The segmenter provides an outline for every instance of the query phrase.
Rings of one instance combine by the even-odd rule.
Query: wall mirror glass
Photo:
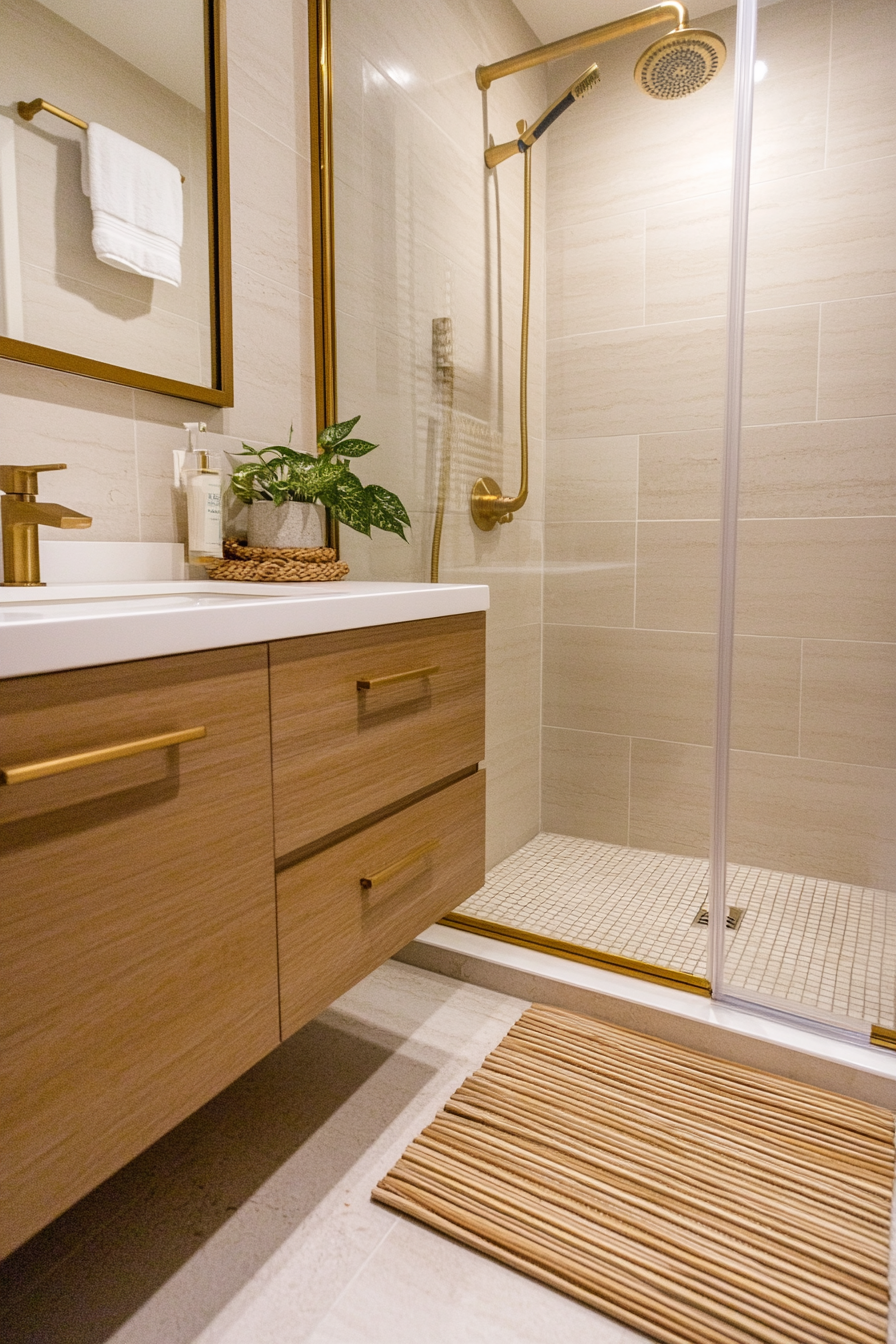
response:
[[[223,0],[0,0],[0,356],[218,405],[232,405],[227,128]]]

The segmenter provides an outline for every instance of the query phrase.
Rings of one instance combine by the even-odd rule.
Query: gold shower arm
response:
[[[641,30],[673,17],[679,28],[688,24],[688,12],[685,5],[675,0],[666,1],[617,20],[530,50],[491,64],[477,66],[476,81],[479,88],[485,92],[495,80],[531,67],[567,56],[585,48],[592,47]]]

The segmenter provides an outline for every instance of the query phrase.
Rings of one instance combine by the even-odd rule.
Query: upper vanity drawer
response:
[[[270,644],[272,736],[276,851],[282,856],[482,759],[484,752],[485,613],[474,613],[281,641]]]

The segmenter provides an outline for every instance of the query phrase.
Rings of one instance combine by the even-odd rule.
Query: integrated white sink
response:
[[[173,654],[464,613],[488,609],[488,588],[483,585],[342,582],[294,584],[240,584],[198,580],[130,583],[53,584],[43,588],[0,588],[0,677],[20,676]]]

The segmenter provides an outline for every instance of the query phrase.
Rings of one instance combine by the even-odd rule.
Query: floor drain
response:
[[[726,919],[726,928],[730,931],[735,931],[739,928],[745,913],[745,909],[740,907],[728,907],[728,911]],[[693,921],[693,925],[708,927],[709,917],[708,909],[704,906],[700,910],[696,917]]]

